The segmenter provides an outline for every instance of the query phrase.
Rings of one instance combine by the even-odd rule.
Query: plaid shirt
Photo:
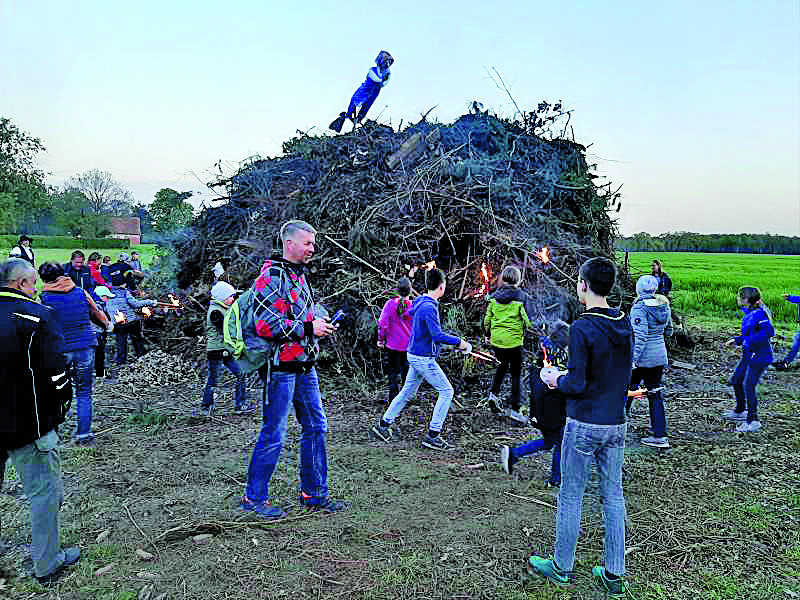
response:
[[[279,344],[278,357],[281,363],[313,363],[318,353],[318,346],[313,335],[314,305],[312,291],[307,281],[308,271],[304,265],[290,263],[282,258],[274,257],[265,261],[260,273],[254,284],[253,316],[257,335]]]

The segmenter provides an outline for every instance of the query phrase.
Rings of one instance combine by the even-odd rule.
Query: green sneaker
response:
[[[609,579],[606,574],[606,569],[602,566],[594,566],[592,569],[592,574],[597,584],[607,593],[607,597],[613,599],[625,599],[627,592],[627,588],[622,577],[615,579]]]
[[[556,564],[553,558],[546,559],[535,555],[529,557],[527,567],[527,571],[532,575],[538,575],[544,577],[558,585],[570,585],[569,572],[560,569]]]

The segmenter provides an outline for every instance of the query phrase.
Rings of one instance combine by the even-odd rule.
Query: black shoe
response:
[[[777,361],[772,363],[772,365],[776,370],[780,371],[784,371],[788,369],[788,364],[784,361]]]
[[[43,586],[48,587],[55,585],[63,576],[66,572],[66,568],[78,562],[80,558],[80,549],[76,547],[70,547],[64,549],[65,558],[63,563],[52,572],[49,574],[41,577],[36,576],[37,581]]]
[[[428,432],[423,439],[421,446],[429,449],[443,451],[447,451],[454,448],[449,444],[439,435],[432,437]]]
[[[323,501],[319,503],[309,504],[311,498],[304,493],[302,491],[299,500],[300,504],[308,510],[313,512],[334,513],[345,511],[350,507],[349,503],[339,500],[334,500],[327,498]]]
[[[556,481],[551,478],[547,480],[545,484],[547,488],[556,488],[560,487],[560,481]]]

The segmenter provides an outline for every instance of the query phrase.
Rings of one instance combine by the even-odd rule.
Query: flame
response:
[[[436,263],[435,261],[431,261],[424,264],[424,266],[426,271],[429,271],[436,268]]]
[[[541,250],[536,253],[536,256],[544,263],[550,262],[550,252],[548,247],[544,245]]]
[[[152,312],[149,307],[143,307],[142,310],[143,314],[145,317],[146,318],[150,317],[152,314]]]
[[[549,368],[553,366],[551,361],[549,360],[547,350],[544,346],[545,345],[541,345],[541,348],[543,352],[543,367],[545,368]]]
[[[489,284],[491,276],[491,268],[487,266],[485,262],[482,262],[480,270],[481,280],[481,286],[479,290],[474,294],[477,296],[486,295],[489,291]]]
[[[126,318],[124,314],[119,311],[117,311],[114,316],[115,322],[118,323],[124,323],[126,322]]]
[[[168,294],[169,299],[171,304],[176,307],[180,306],[180,304],[179,300],[175,298],[172,294]]]

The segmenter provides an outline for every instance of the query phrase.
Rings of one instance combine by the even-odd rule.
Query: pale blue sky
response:
[[[89,168],[107,170],[145,202],[162,186],[202,192],[198,199],[214,197],[204,188],[218,159],[230,170],[251,154],[275,155],[297,129],[321,131],[345,107],[381,48],[395,56],[392,79],[369,113],[395,125],[417,120],[420,114],[437,105],[431,116],[450,122],[476,100],[508,117],[514,112],[509,99],[487,77],[485,67],[496,67],[509,83],[518,105],[531,110],[541,99],[560,100],[573,111],[576,140],[587,145],[600,174],[623,186],[622,233],[645,231],[749,232],[800,235],[800,4],[797,0],[750,2],[493,2],[402,2],[398,3],[141,0],[135,3],[3,0],[0,4],[0,114],[42,139],[48,149],[41,162],[54,184]]]

